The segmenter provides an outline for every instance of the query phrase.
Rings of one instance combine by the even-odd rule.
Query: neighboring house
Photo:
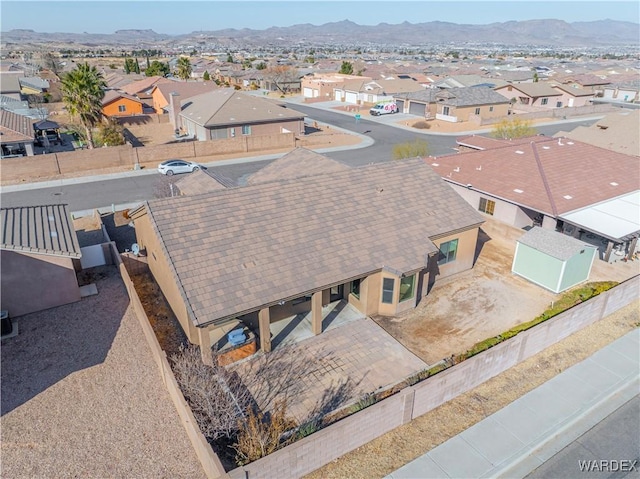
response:
[[[0,208],[0,223],[2,230],[2,240],[0,244],[0,255],[2,266],[0,301],[2,310],[6,310],[13,317],[62,305],[80,300],[81,295],[76,276],[76,272],[81,254],[77,237],[66,205],[38,206],[6,208]]]
[[[121,71],[103,71],[103,75],[108,89],[118,90],[130,84],[146,78],[145,74],[137,74],[133,73],[129,74],[126,74]]]
[[[563,93],[544,82],[537,82],[535,83],[523,83],[511,84],[495,88],[495,91],[514,103],[514,107],[522,106],[531,107],[537,107],[541,109],[549,109],[558,107],[557,103],[561,98]]]
[[[19,115],[34,119],[40,119],[45,118],[49,115],[49,111],[45,108],[33,108],[29,107],[28,101],[18,100],[10,96],[0,95],[0,108],[10,111]]]
[[[500,118],[508,116],[509,106],[509,101],[488,87],[465,87],[463,88],[429,89],[396,97],[396,103],[401,111],[427,118],[434,118],[451,122],[476,121],[482,119]]]
[[[213,81],[203,82],[191,82],[180,82],[164,83],[158,84],[152,89],[151,94],[154,109],[157,114],[165,114],[170,112],[170,97],[171,93],[177,93],[182,101],[194,96],[220,88]]]
[[[48,92],[50,85],[48,81],[43,79],[39,77],[20,77],[19,81],[21,89],[21,93],[25,95],[40,95]]]
[[[0,109],[0,143],[2,158],[9,157],[30,156],[34,156],[34,136],[33,119],[4,109]]]
[[[128,94],[113,90],[107,90],[102,101],[103,113],[106,117],[128,116],[144,114],[144,103],[138,98]]]
[[[304,115],[300,113],[282,106],[270,100],[231,89],[225,88],[194,96],[181,102],[181,110],[177,115],[175,127],[181,129],[188,135],[201,141],[231,138],[245,136],[258,136],[275,135],[285,133],[304,134]],[[179,96],[171,94],[172,105],[177,107]]]
[[[576,86],[569,86],[561,84],[554,84],[552,87],[561,93],[560,97],[554,99],[556,108],[565,107],[578,107],[591,105],[594,95],[593,91],[584,89]]]
[[[478,86],[491,88],[495,88],[506,85],[507,81],[486,76],[469,74],[470,75],[452,75],[433,83],[433,88],[446,89],[455,88],[474,87]]]
[[[164,83],[174,83],[175,81],[170,79],[158,76],[152,76],[150,77],[146,77],[128,84],[120,88],[119,90],[129,95],[134,96],[141,100],[147,100],[151,99],[151,92],[155,86]]]
[[[537,225],[569,234],[583,241],[598,245],[605,260],[610,261],[613,249],[631,254],[636,250],[636,238],[640,235],[640,178],[637,158],[564,138],[554,139],[539,136],[506,143],[497,147],[477,137],[465,137],[464,144],[472,147],[475,138],[482,142],[484,150],[472,151],[427,160],[438,173],[470,204],[481,212],[519,228]]]
[[[217,188],[206,194],[151,200],[131,212],[138,242],[148,259],[150,269],[191,342],[199,344],[204,354],[228,330],[225,326],[242,322],[258,334],[264,352],[271,350],[271,323],[302,312],[311,312],[313,333],[322,333],[322,307],[333,301],[346,301],[366,315],[394,315],[413,308],[436,280],[473,267],[479,227],[483,220],[419,158],[353,168],[337,167],[329,160],[330,172],[277,181],[277,170],[262,177],[267,181],[236,188]]]
[[[421,91],[425,89],[420,83],[410,79],[370,80],[364,80],[360,79],[346,81],[343,85],[334,89],[334,100],[354,104],[374,104],[380,102],[393,101],[395,96],[400,96],[407,93]]]
[[[534,227],[516,240],[516,248],[512,265],[512,272],[532,282],[557,294],[588,280],[593,263],[598,249],[594,246],[566,235],[539,227]]]
[[[610,84],[610,80],[601,77],[593,74],[582,74],[578,75],[569,75],[562,77],[555,77],[554,80],[567,86],[581,88],[590,91],[595,95],[602,95],[604,91],[604,87]]]
[[[316,98],[322,99],[326,101],[335,99],[334,89],[343,87],[345,82],[353,80],[360,81],[372,81],[371,77],[362,77],[354,75],[348,75],[336,73],[321,74],[317,73],[312,75],[305,76],[301,81],[301,85],[303,97],[311,99]]]
[[[633,82],[635,83],[619,84],[611,84],[603,87],[603,93],[601,98],[598,98],[599,102],[622,103],[629,103],[640,102],[640,82]]]
[[[586,143],[620,153],[640,157],[640,110],[620,109],[617,112],[611,113],[600,119],[590,126],[580,126],[569,132],[558,132],[554,137],[564,137]]]
[[[0,95],[3,95],[5,97],[20,101],[22,98],[20,82],[19,78],[25,74],[22,72],[4,72],[0,74]]]

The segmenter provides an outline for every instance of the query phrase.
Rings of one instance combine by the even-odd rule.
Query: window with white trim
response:
[[[487,214],[492,215],[494,214],[495,206],[495,201],[480,197],[479,205],[478,210],[482,212]]]

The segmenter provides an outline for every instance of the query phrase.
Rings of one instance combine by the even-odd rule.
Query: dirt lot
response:
[[[515,248],[515,241],[502,233],[495,232],[491,220],[481,229],[479,245],[481,251],[473,269],[436,282],[432,290],[415,309],[397,317],[376,317],[376,321],[393,336],[415,354],[429,364],[433,364],[446,357],[463,352],[477,342],[496,335],[516,325],[529,320],[541,313],[556,296],[521,278],[511,274],[511,264]],[[509,227],[510,234],[515,237],[523,231]]]
[[[394,430],[347,454],[307,476],[306,479],[362,479],[381,478],[451,438],[547,381],[564,370],[585,359],[598,350],[640,325],[640,301],[637,301],[593,325],[571,336],[492,379],[403,426]]]
[[[98,294],[84,298],[78,302],[23,316],[17,319],[18,336],[2,340],[1,400],[2,456],[2,478],[206,478],[160,376],[117,270],[113,265],[84,270],[92,276],[85,279],[97,285]]]
[[[489,219],[482,227],[479,240],[480,253],[473,269],[436,282],[431,292],[422,301],[417,308],[397,317],[377,317],[373,319],[406,347],[428,364],[433,364],[454,354],[462,353],[478,342],[497,335],[516,325],[532,319],[541,313],[560,297],[511,273],[512,262],[515,251],[515,241],[524,231]],[[608,264],[598,260],[594,266],[590,281],[621,281],[640,273],[640,262]]]

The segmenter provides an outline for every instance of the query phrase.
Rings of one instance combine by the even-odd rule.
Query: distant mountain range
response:
[[[12,30],[0,33],[2,44],[33,45],[53,44],[80,47],[98,47],[107,45],[136,47],[161,46],[212,43],[223,45],[283,45],[291,46],[296,44],[349,45],[360,44],[394,45],[465,44],[482,44],[525,45],[555,47],[575,47],[638,46],[640,27],[638,23],[609,20],[568,23],[562,20],[544,19],[542,20],[516,21],[483,25],[466,25],[436,21],[416,24],[405,22],[401,24],[382,23],[374,26],[359,25],[348,20],[320,25],[302,24],[285,27],[273,27],[263,30],[241,29],[229,29],[214,31],[198,31],[181,35],[159,34],[152,30],[119,30],[112,34],[70,33],[42,33],[29,30]]]

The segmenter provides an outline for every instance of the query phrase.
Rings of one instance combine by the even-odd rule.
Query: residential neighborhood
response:
[[[307,37],[265,30],[257,40],[248,28],[243,44],[232,30],[171,37],[151,30],[120,30],[113,34],[56,34],[50,49],[43,49],[38,32],[12,30],[0,43],[0,185],[2,353],[2,464],[6,477],[204,477],[208,478],[339,477],[542,477],[543,471],[572,478],[579,472],[557,455],[638,403],[640,298],[640,59],[625,39],[611,46],[569,44],[572,38],[588,43],[593,33],[583,28],[552,49],[541,34],[539,44],[461,42],[451,30],[452,42],[407,45],[394,24],[381,23],[389,42],[365,41],[365,28],[347,21],[328,25],[328,34],[309,24]],[[640,430],[633,421],[618,420],[613,430],[626,441],[597,438],[609,460],[633,461],[627,447]],[[356,41],[335,43],[350,27],[363,36]]]

